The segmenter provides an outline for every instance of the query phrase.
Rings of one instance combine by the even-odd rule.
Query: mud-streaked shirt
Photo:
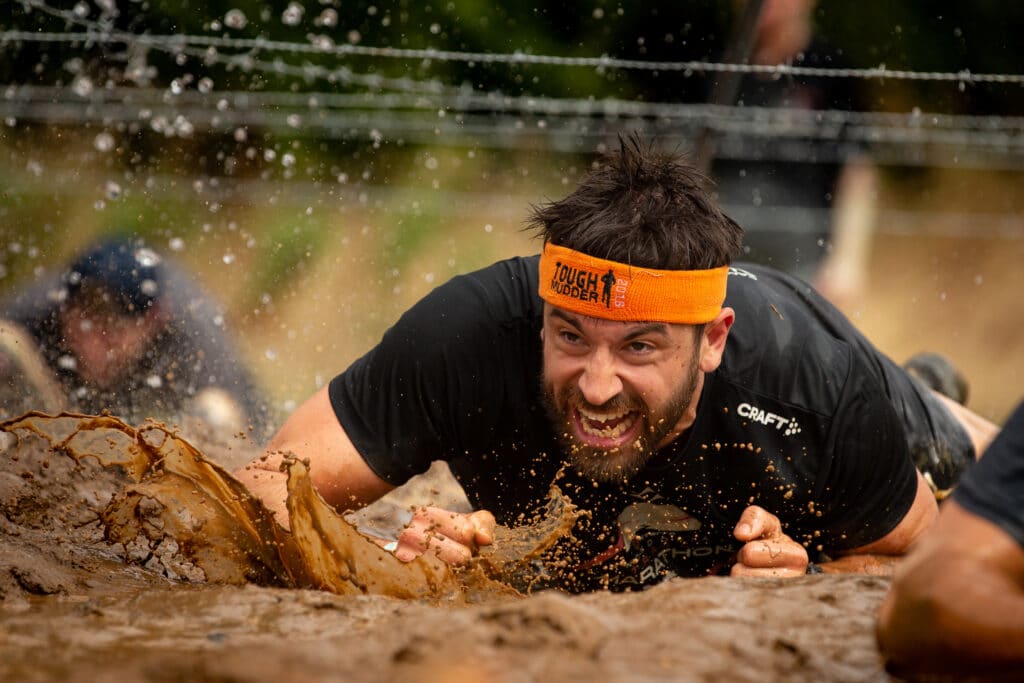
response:
[[[726,304],[737,312],[720,368],[706,376],[695,423],[626,484],[596,483],[567,469],[557,483],[574,504],[591,514],[574,529],[576,540],[559,549],[560,583],[568,588],[627,588],[650,584],[670,575],[695,576],[727,569],[738,546],[731,533],[743,509],[754,503],[779,516],[786,532],[813,551],[832,552],[859,547],[889,533],[910,509],[917,489],[913,453],[922,458],[941,446],[969,450],[969,442],[947,413],[938,411],[900,368],[873,347],[845,318],[803,282],[767,268],[739,264],[731,269]],[[385,480],[396,485],[427,469],[433,460],[445,460],[475,506],[493,511],[500,523],[511,525],[530,518],[542,504],[564,461],[541,401],[541,347],[542,303],[537,294],[538,257],[508,259],[443,284],[406,312],[377,346],[330,382],[330,399],[341,424],[368,465]]]

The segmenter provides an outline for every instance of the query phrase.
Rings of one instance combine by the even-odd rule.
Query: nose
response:
[[[623,384],[616,367],[615,361],[609,350],[598,348],[588,358],[578,382],[578,386],[584,397],[591,405],[598,406],[602,405],[623,391]]]

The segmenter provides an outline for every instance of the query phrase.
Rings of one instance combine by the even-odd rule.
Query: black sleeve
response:
[[[815,499],[820,502],[824,549],[847,550],[859,547],[880,539],[894,529],[912,507],[917,491],[917,475],[907,444],[904,425],[879,389],[873,390],[867,381],[853,388],[839,407],[829,443],[830,464]]]
[[[379,344],[332,381],[329,388],[330,401],[339,420],[358,452],[377,475],[396,486],[428,468],[433,460],[447,460],[478,448],[486,442],[494,421],[508,402],[508,360],[515,352],[515,334],[509,334],[505,292],[495,294],[490,281],[473,276],[461,276],[439,287],[410,309],[385,334]]]
[[[970,512],[980,516],[999,526],[1024,547],[1024,403],[1021,403],[977,463],[967,470],[953,496],[954,500]]]

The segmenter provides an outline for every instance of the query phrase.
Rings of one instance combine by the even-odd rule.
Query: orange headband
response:
[[[652,321],[672,323],[699,324],[711,322],[721,310],[725,297],[729,266],[722,266],[714,269],[683,271],[640,268],[594,257],[560,246],[545,244],[540,260],[539,294],[543,300],[556,307],[595,318],[623,321]]]

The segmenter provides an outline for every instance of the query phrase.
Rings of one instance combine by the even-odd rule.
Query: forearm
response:
[[[878,636],[880,648],[894,671],[912,672],[977,673],[986,665],[997,670],[1024,666],[1024,552],[1018,542],[992,523],[968,512],[952,500],[944,504],[943,514],[933,531],[902,563],[892,588],[880,610]]]
[[[878,576],[893,576],[895,568],[902,556],[892,555],[869,554],[852,554],[830,561],[817,564],[824,573],[853,573]]]
[[[894,672],[939,673],[980,672],[985,668],[1000,670],[1024,666],[1024,597],[1015,581],[972,560],[952,560],[948,558],[932,558],[934,567],[921,567],[897,580],[881,609],[878,631],[879,645]]]

